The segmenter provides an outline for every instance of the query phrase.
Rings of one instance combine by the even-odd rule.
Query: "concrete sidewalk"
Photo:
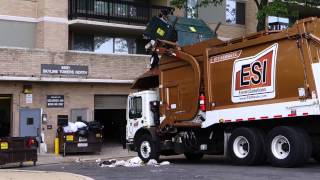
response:
[[[93,180],[92,178],[76,174],[61,172],[55,172],[37,171],[33,171],[15,170],[0,170],[0,180],[46,180]]]
[[[38,160],[37,165],[55,164],[71,162],[80,162],[95,161],[99,159],[103,160],[110,159],[114,159],[127,158],[136,156],[138,155],[134,152],[128,152],[128,150],[122,148],[122,146],[116,145],[112,145],[108,146],[104,146],[100,154],[87,154],[81,153],[83,154],[76,154],[66,155],[68,156],[64,157],[61,155],[56,155],[52,153],[42,154],[38,155]]]

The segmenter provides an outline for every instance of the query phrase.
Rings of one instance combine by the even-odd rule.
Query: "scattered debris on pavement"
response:
[[[144,163],[139,157],[135,157],[130,159],[125,161],[126,160],[119,160],[113,159],[106,161],[102,161],[101,163],[101,159],[96,160],[96,162],[100,164],[98,165],[101,167],[136,167],[149,166],[153,166],[157,167],[159,166],[170,165],[170,162],[166,161],[164,161],[160,163],[153,159],[151,159],[148,163]]]

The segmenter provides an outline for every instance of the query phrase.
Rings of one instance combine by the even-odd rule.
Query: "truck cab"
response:
[[[128,96],[127,104],[127,108],[126,119],[127,119],[126,136],[127,143],[132,146],[135,140],[135,139],[139,133],[138,131],[146,131],[153,127],[155,127],[155,122],[153,113],[151,109],[152,103],[150,102],[155,102],[159,101],[158,91],[154,90],[147,90],[145,91],[144,91],[133,93]]]

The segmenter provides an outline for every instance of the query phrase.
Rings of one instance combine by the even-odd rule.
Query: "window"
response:
[[[245,3],[243,2],[239,2],[235,0],[227,0],[226,3],[226,22],[230,24],[238,24],[245,25]]]
[[[27,125],[33,125],[34,123],[34,118],[27,118]]]
[[[83,35],[75,34],[74,39],[73,50],[84,51],[93,51],[99,53],[110,53],[131,54],[136,54],[137,52],[137,46],[136,39],[131,38],[127,38],[113,37],[101,35]]]
[[[75,35],[74,38],[73,50],[84,51],[93,51],[93,44],[92,46],[93,37],[90,35]]]
[[[132,119],[141,118],[142,116],[142,97],[133,97],[130,99],[129,106],[129,118]]]
[[[101,36],[95,36],[94,39],[94,51],[100,53],[113,53],[113,48],[114,44],[113,42],[113,38],[109,37]]]
[[[135,53],[136,52],[136,48],[135,41],[132,39],[119,38],[115,38],[114,43],[115,41],[114,52],[114,53],[131,54]]]

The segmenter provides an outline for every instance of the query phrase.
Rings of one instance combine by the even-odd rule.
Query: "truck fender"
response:
[[[134,139],[134,143],[136,147],[136,143],[140,136],[141,137],[142,135],[149,134],[152,138],[152,140],[156,141],[158,140],[158,136],[156,134],[156,129],[155,127],[152,127],[148,128],[140,128],[135,134]]]

